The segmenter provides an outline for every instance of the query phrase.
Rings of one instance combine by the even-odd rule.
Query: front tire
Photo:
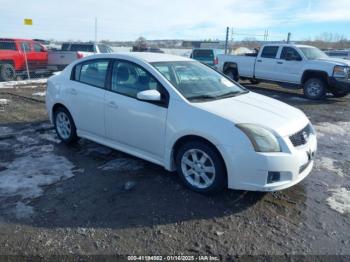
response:
[[[337,89],[335,89],[330,92],[332,93],[334,97],[339,98],[341,98],[347,96],[349,93],[346,91],[341,90]]]
[[[231,79],[237,82],[239,81],[239,78],[237,69],[233,68],[229,68],[225,70],[224,74],[230,78]]]
[[[60,140],[67,144],[70,144],[74,142],[78,139],[76,131],[76,127],[74,122],[68,110],[62,107],[59,107],[54,113],[54,123],[56,132]]]
[[[304,94],[308,99],[315,100],[321,100],[326,98],[327,90],[327,85],[323,79],[317,78],[309,78],[305,83],[303,88],[304,90]]]
[[[177,172],[184,184],[190,189],[197,192],[205,194],[210,194],[218,192],[227,186],[227,177],[225,165],[217,150],[208,144],[200,141],[193,141],[181,146],[176,156],[176,166]]]

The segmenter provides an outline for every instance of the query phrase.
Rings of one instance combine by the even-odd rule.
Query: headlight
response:
[[[268,130],[261,126],[256,125],[252,124],[238,124],[237,127],[245,133],[250,140],[256,152],[281,152],[281,148],[279,143],[275,135],[273,134]]]
[[[349,70],[349,67],[339,66],[335,66],[333,72],[333,76],[337,78],[347,78]]]

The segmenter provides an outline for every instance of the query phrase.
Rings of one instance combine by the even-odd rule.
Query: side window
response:
[[[276,57],[278,50],[279,47],[277,46],[268,46],[264,47],[264,48],[262,52],[261,57],[266,58],[276,58]]]
[[[34,51],[37,52],[41,52],[42,50],[42,49],[41,45],[40,45],[36,43],[33,44],[34,48]]]
[[[75,68],[75,72],[74,79],[77,81],[94,86],[102,88],[106,87],[105,86],[105,84],[108,67],[109,61],[107,60],[92,60],[76,66]]]
[[[283,47],[282,51],[281,56],[280,58],[286,60],[301,61],[302,59],[298,52],[293,48],[289,47]]]
[[[26,53],[31,51],[30,44],[27,42],[24,42],[20,43],[22,51],[25,51]]]
[[[111,90],[118,93],[131,97],[136,98],[138,93],[142,91],[155,89],[160,91],[160,85],[156,79],[149,73],[139,66],[132,63],[119,61],[115,61],[113,66],[111,86]]]

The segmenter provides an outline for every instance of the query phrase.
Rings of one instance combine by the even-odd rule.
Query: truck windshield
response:
[[[320,59],[325,59],[329,58],[324,52],[317,48],[313,47],[300,47],[300,49],[303,53],[307,59],[311,60]]]
[[[176,89],[187,99],[190,101],[197,101],[222,99],[239,95],[248,92],[247,90],[217,72],[209,67],[198,62],[190,61],[177,61],[175,62],[157,62],[151,63],[167,80],[171,82]]]

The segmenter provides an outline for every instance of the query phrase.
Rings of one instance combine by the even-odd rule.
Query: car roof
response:
[[[167,54],[160,53],[144,52],[116,52],[118,53],[104,54],[100,54],[93,56],[89,56],[89,58],[97,57],[106,58],[126,59],[131,58],[137,59],[149,63],[155,62],[186,61],[192,61],[192,59],[180,56]]]

